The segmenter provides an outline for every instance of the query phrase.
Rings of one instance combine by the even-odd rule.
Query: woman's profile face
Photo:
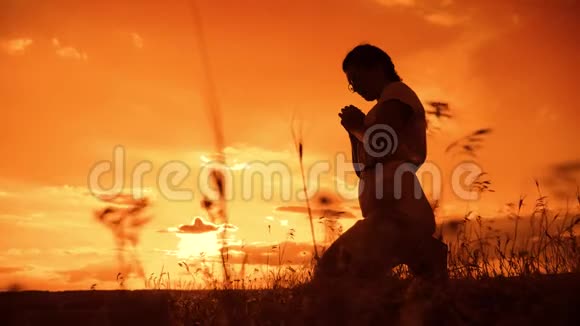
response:
[[[346,70],[346,75],[350,90],[357,93],[367,101],[372,101],[378,99],[384,86],[384,79],[382,71],[376,68],[367,68],[351,67]]]

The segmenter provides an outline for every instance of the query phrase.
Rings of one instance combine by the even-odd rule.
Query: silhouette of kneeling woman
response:
[[[351,142],[353,161],[359,179],[359,204],[364,218],[353,225],[328,248],[318,262],[314,274],[313,281],[338,277],[353,277],[371,280],[386,277],[395,265],[406,264],[414,276],[426,279],[447,279],[447,246],[432,236],[435,231],[435,220],[433,211],[416,177],[416,171],[426,160],[426,120],[424,108],[414,91],[400,79],[388,54],[379,48],[368,44],[357,46],[348,53],[343,62],[342,68],[347,77],[349,89],[365,99],[377,102],[367,114],[352,105],[344,107],[339,114],[341,124],[348,133]]]

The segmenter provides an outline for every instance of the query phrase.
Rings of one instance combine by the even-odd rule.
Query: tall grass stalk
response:
[[[204,75],[203,90],[205,101],[205,107],[210,119],[210,124],[213,131],[213,136],[215,144],[215,150],[218,155],[218,162],[223,167],[227,166],[224,153],[224,133],[220,107],[212,72],[207,47],[205,40],[202,21],[199,9],[196,5],[195,0],[190,0],[189,3],[194,25],[194,32],[199,48],[201,63]],[[227,254],[227,247],[225,243],[227,228],[224,228],[222,234],[222,248],[220,251],[223,273],[227,285],[229,282],[229,276],[226,258]],[[228,224],[227,213],[227,203],[225,199],[224,184],[222,183],[222,187],[219,187],[220,193],[219,201],[224,224]],[[218,185],[220,180],[224,180],[218,178]]]
[[[309,200],[308,194],[305,174],[304,170],[303,155],[303,145],[301,125],[298,134],[294,127],[294,119],[292,119],[292,125],[291,132],[292,130],[292,135],[299,159],[299,163],[302,181],[304,194],[306,203],[309,220],[311,234],[313,245],[313,250],[315,262],[319,260],[319,256],[316,243],[314,227],[312,213]]]

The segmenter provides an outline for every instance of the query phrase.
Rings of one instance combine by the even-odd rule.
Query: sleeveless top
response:
[[[353,161],[363,164],[365,168],[359,175],[359,202],[362,214],[366,218],[373,217],[395,219],[413,228],[430,233],[435,232],[435,224],[433,211],[414,172],[426,161],[426,121],[425,112],[422,104],[415,92],[403,82],[392,82],[385,86],[377,103],[366,115],[364,121],[365,128],[375,128],[376,133],[369,133],[368,142],[364,144],[357,140],[353,142]],[[377,114],[380,104],[390,100],[398,100],[412,108],[412,113],[395,135],[394,130],[385,129],[376,124],[388,124],[388,121],[377,121]],[[391,147],[389,152],[387,147],[380,147],[381,135],[384,146],[384,141],[390,142]],[[376,141],[377,147],[373,147],[373,141]]]

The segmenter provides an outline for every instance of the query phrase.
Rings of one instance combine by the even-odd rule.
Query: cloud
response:
[[[18,256],[36,256],[40,255],[42,251],[40,249],[36,248],[24,248],[26,249],[18,248],[11,248],[1,252],[0,251],[0,255],[4,257],[9,257],[9,256],[13,257]]]
[[[353,213],[346,211],[331,209],[311,208],[311,212],[315,217],[319,217],[324,216],[324,217],[345,218],[357,218]],[[308,213],[308,208],[305,206],[279,206],[274,210],[282,212],[301,213]]]
[[[544,175],[538,178],[540,187],[546,188],[550,191],[549,196],[566,201],[570,199],[577,200],[580,204],[580,197],[578,197],[578,192],[580,188],[578,188],[578,182],[580,179],[580,160],[569,160],[567,161],[563,161],[552,165],[545,169]]]
[[[1,46],[3,50],[7,53],[11,55],[18,55],[23,54],[26,50],[28,48],[33,44],[33,40],[28,38],[19,38],[17,39],[13,39],[3,42],[2,42]]]
[[[218,230],[218,226],[209,222],[205,222],[200,218],[195,218],[193,222],[193,224],[185,225],[181,225],[177,228],[177,232],[180,233],[190,233],[195,234],[211,232],[216,231]]]
[[[143,38],[137,33],[132,33],[130,34],[132,42],[135,47],[140,49],[143,48]]]
[[[0,290],[14,291],[33,290],[58,291],[69,289],[75,289],[75,285],[63,282],[62,277],[51,273],[42,275],[38,275],[30,271],[26,271],[24,272],[19,272],[4,274],[0,282]]]
[[[449,0],[443,0],[438,4],[431,8],[427,8],[424,3],[419,4],[414,0],[375,0],[376,3],[388,7],[413,7],[420,12],[422,12],[423,18],[429,23],[446,27],[450,27],[455,26],[465,21],[467,18],[456,15],[449,12],[449,7],[453,5],[453,1]]]
[[[101,249],[84,246],[76,247],[56,248],[10,248],[0,252],[0,257],[10,259],[16,259],[20,257],[27,259],[42,256],[43,258],[66,257],[73,256],[77,258],[82,257],[97,257],[110,256],[112,252],[108,249]]]
[[[229,163],[244,163],[257,161],[260,162],[285,162],[294,159],[294,153],[288,149],[280,151],[272,150],[257,146],[253,146],[245,144],[239,144],[236,146],[229,146],[223,149]]]
[[[54,268],[59,264],[52,261],[46,266],[31,264],[28,259],[27,261],[20,263],[3,262],[0,271],[0,290],[42,290],[57,291],[77,289],[88,289],[91,283],[85,281],[80,283],[75,284],[69,281],[68,275],[64,276],[60,271],[65,269]],[[78,261],[72,269],[82,268]],[[100,270],[92,265],[88,269]],[[119,288],[118,287],[108,287],[110,288]]]
[[[82,267],[77,269],[65,270],[57,271],[56,273],[65,277],[66,281],[71,282],[77,282],[89,280],[108,281],[116,281],[117,274],[120,272],[125,274],[129,274],[129,270],[121,271],[118,266],[109,262],[103,262],[99,263],[88,264]]]
[[[118,272],[135,273],[135,269],[133,265],[118,266],[114,264],[115,257],[118,253],[109,249],[72,246],[68,248],[14,248],[6,250],[0,252],[0,289],[9,288],[11,284],[19,284],[21,289],[40,290],[88,289],[91,283],[99,283],[100,288],[116,288],[115,276]],[[108,280],[112,282],[113,287],[105,286],[102,280]],[[42,261],[37,260],[40,256]]]
[[[425,15],[425,20],[432,24],[439,25],[447,27],[451,27],[460,24],[466,20],[466,18],[453,15],[449,13],[438,12],[436,13],[432,13]]]
[[[135,212],[137,205],[131,205],[128,201],[121,196],[108,201],[105,196],[92,195],[86,187],[63,185],[65,186],[45,186],[30,188],[15,187],[7,189],[6,195],[0,195],[0,206],[2,210],[0,214],[0,221],[2,227],[21,228],[34,232],[42,230],[53,232],[64,232],[66,228],[70,232],[74,229],[85,229],[94,228],[94,221],[87,216],[91,211],[105,203],[119,205],[122,198],[127,201],[124,206],[134,207],[131,212]],[[104,221],[109,221],[122,215],[122,209],[107,208],[107,214],[103,215]],[[132,226],[145,221],[142,219],[131,219]],[[69,238],[59,239],[65,241],[70,240]]]
[[[0,266],[0,274],[7,274],[19,272],[23,272],[28,270],[31,268],[16,266]]]
[[[60,222],[65,220],[69,220],[70,216],[79,216],[75,213],[86,213],[86,210],[93,208],[102,203],[96,196],[91,195],[88,188],[74,186],[65,185],[61,186],[43,186],[31,188],[25,188],[17,187],[4,191],[0,196],[0,205],[3,208],[2,215],[27,216],[34,218],[47,218],[49,217],[38,215],[42,212],[45,216],[48,211]],[[38,207],[42,207],[42,211],[39,211]],[[54,217],[50,216],[51,220]]]
[[[52,41],[53,46],[57,55],[63,58],[75,59],[76,60],[87,61],[88,57],[86,53],[81,51],[74,47],[70,46],[62,46],[61,42],[57,38],[53,38]]]
[[[80,256],[87,257],[98,257],[103,256],[110,255],[110,250],[97,249],[92,247],[74,247],[72,248],[60,248],[49,250],[49,252],[55,255],[66,256],[73,256],[77,258],[82,257]]]
[[[313,248],[312,243],[304,242],[299,242],[285,241],[280,243],[265,243],[261,242],[244,245],[234,245],[228,246],[229,256],[228,263],[235,264],[239,264],[243,263],[250,264],[256,264],[283,265],[288,263],[297,264],[305,262],[309,262],[313,255]],[[318,252],[321,253],[324,248],[318,244]]]
[[[325,190],[320,190],[310,198],[310,211],[314,216],[318,217],[322,216],[326,217],[341,218],[358,218],[346,207],[344,207],[344,201],[339,195],[333,192]],[[275,208],[276,211],[296,213],[308,213],[308,206],[279,206]]]
[[[569,160],[571,161],[566,161],[555,164],[552,168],[553,172],[559,174],[565,174],[577,172],[580,172],[580,160]]]
[[[57,55],[58,55],[64,58],[69,58],[86,61],[87,57],[86,53],[80,51],[73,47],[64,47],[56,50]]]
[[[238,229],[235,225],[229,224],[224,224],[220,225],[205,221],[200,217],[195,217],[191,224],[182,224],[177,227],[172,227],[158,231],[164,233],[172,233],[199,234],[212,232],[216,232],[226,230],[231,231],[235,231]]]
[[[404,7],[411,7],[416,5],[416,1],[414,0],[375,0],[378,4],[383,5],[389,7],[399,6]]]

